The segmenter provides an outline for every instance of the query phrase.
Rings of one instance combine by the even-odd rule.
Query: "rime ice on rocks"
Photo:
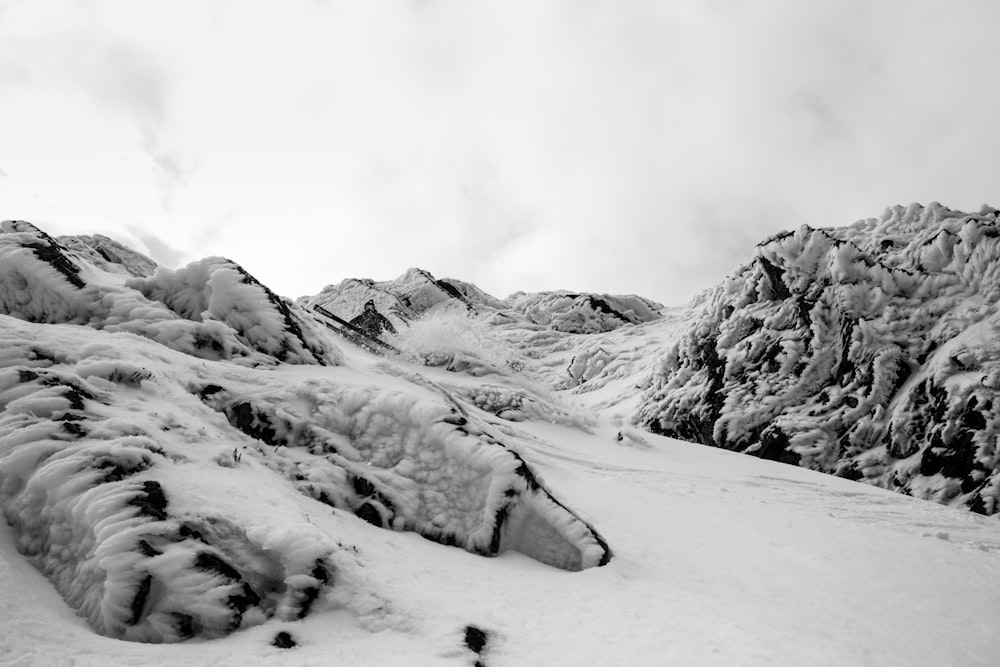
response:
[[[960,213],[935,204],[924,206],[890,208],[881,219],[867,219],[845,228],[815,229],[805,226],[760,243],[755,260],[703,297],[700,315],[664,354],[636,419],[658,433],[789,462],[987,514],[1000,512],[1000,392],[1000,313],[1000,212],[987,207],[977,214]]]
[[[309,513],[324,512],[387,529],[415,533],[486,557],[514,549],[551,566],[577,571],[607,563],[612,553],[597,532],[548,492],[527,462],[503,442],[503,435],[469,411],[464,400],[387,365],[382,372],[351,370],[329,334],[300,308],[284,301],[231,261],[216,257],[144,276],[101,270],[87,252],[72,250],[26,222],[4,222],[0,234],[0,510],[16,531],[19,548],[52,582],[63,598],[101,634],[129,640],[161,642],[222,635],[272,617],[293,621],[327,604],[337,586],[358,591],[363,585],[363,551],[311,525]]]

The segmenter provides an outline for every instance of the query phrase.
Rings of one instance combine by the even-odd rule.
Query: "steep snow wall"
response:
[[[1000,313],[1000,212],[987,207],[977,214],[961,213],[936,204],[891,208],[881,217],[834,229],[802,228],[764,241],[757,247],[756,258],[704,298],[701,313],[661,358],[635,421],[654,432],[800,465],[944,503],[963,505],[983,514],[1000,513],[1000,395]]]

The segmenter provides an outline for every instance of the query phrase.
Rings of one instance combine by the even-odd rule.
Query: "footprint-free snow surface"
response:
[[[6,522],[0,522],[0,665],[206,664],[551,665],[996,664],[1000,651],[1000,525],[997,520],[811,471],[637,431],[627,422],[640,403],[657,355],[690,323],[690,316],[632,296],[522,295],[516,308],[498,301],[485,316],[499,334],[449,325],[451,355],[420,354],[420,337],[397,340],[405,354],[384,359],[334,336],[306,307],[281,299],[231,261],[213,257],[177,270],[150,271],[145,258],[93,236],[54,240],[27,223],[4,223],[0,240],[0,504]],[[478,307],[472,286],[449,282],[471,311]]]

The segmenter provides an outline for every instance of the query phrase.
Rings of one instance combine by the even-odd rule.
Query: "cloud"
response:
[[[141,225],[180,255],[228,254],[284,294],[302,294],[349,276],[390,278],[412,265],[475,282],[494,293],[555,288],[634,292],[675,303],[715,283],[751,256],[753,243],[783,228],[846,224],[896,203],[937,200],[965,209],[997,196],[992,159],[1000,149],[998,67],[990,49],[1000,6],[988,0],[803,2],[799,0],[683,2],[585,0],[382,3],[326,2],[183,2],[154,4],[98,1],[68,7],[60,20],[18,19],[30,4],[11,8],[0,22],[0,92],[10,92],[0,113],[0,141],[21,143],[3,157],[12,181],[63,204],[60,213],[88,224]],[[2,130],[34,122],[25,139]]]
[[[149,255],[157,264],[169,268],[177,268],[186,259],[193,259],[186,256],[184,252],[172,247],[153,233],[135,226],[127,228],[144,246]]]

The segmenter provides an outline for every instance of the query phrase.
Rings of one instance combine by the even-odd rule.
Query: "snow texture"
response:
[[[759,243],[754,260],[702,299],[698,315],[662,357],[636,416],[637,423],[658,433],[795,464],[986,514],[1000,513],[1000,336],[1000,225],[1000,211],[987,207],[977,214],[961,213],[936,204],[891,208],[879,219],[867,219],[845,228],[815,229],[806,226]]]
[[[146,642],[171,642],[193,637],[216,637],[275,618],[291,622],[330,602],[334,586],[364,590],[363,562],[357,548],[313,526],[309,513],[340,513],[378,527],[408,532],[485,557],[515,550],[553,567],[578,571],[610,562],[611,551],[595,530],[554,498],[522,456],[508,446],[469,400],[385,361],[375,376],[343,367],[343,356],[309,315],[280,299],[230,261],[215,257],[143,278],[109,274],[27,223],[5,222],[0,235],[0,508],[15,532],[18,549],[51,581],[67,603],[104,636]]]

